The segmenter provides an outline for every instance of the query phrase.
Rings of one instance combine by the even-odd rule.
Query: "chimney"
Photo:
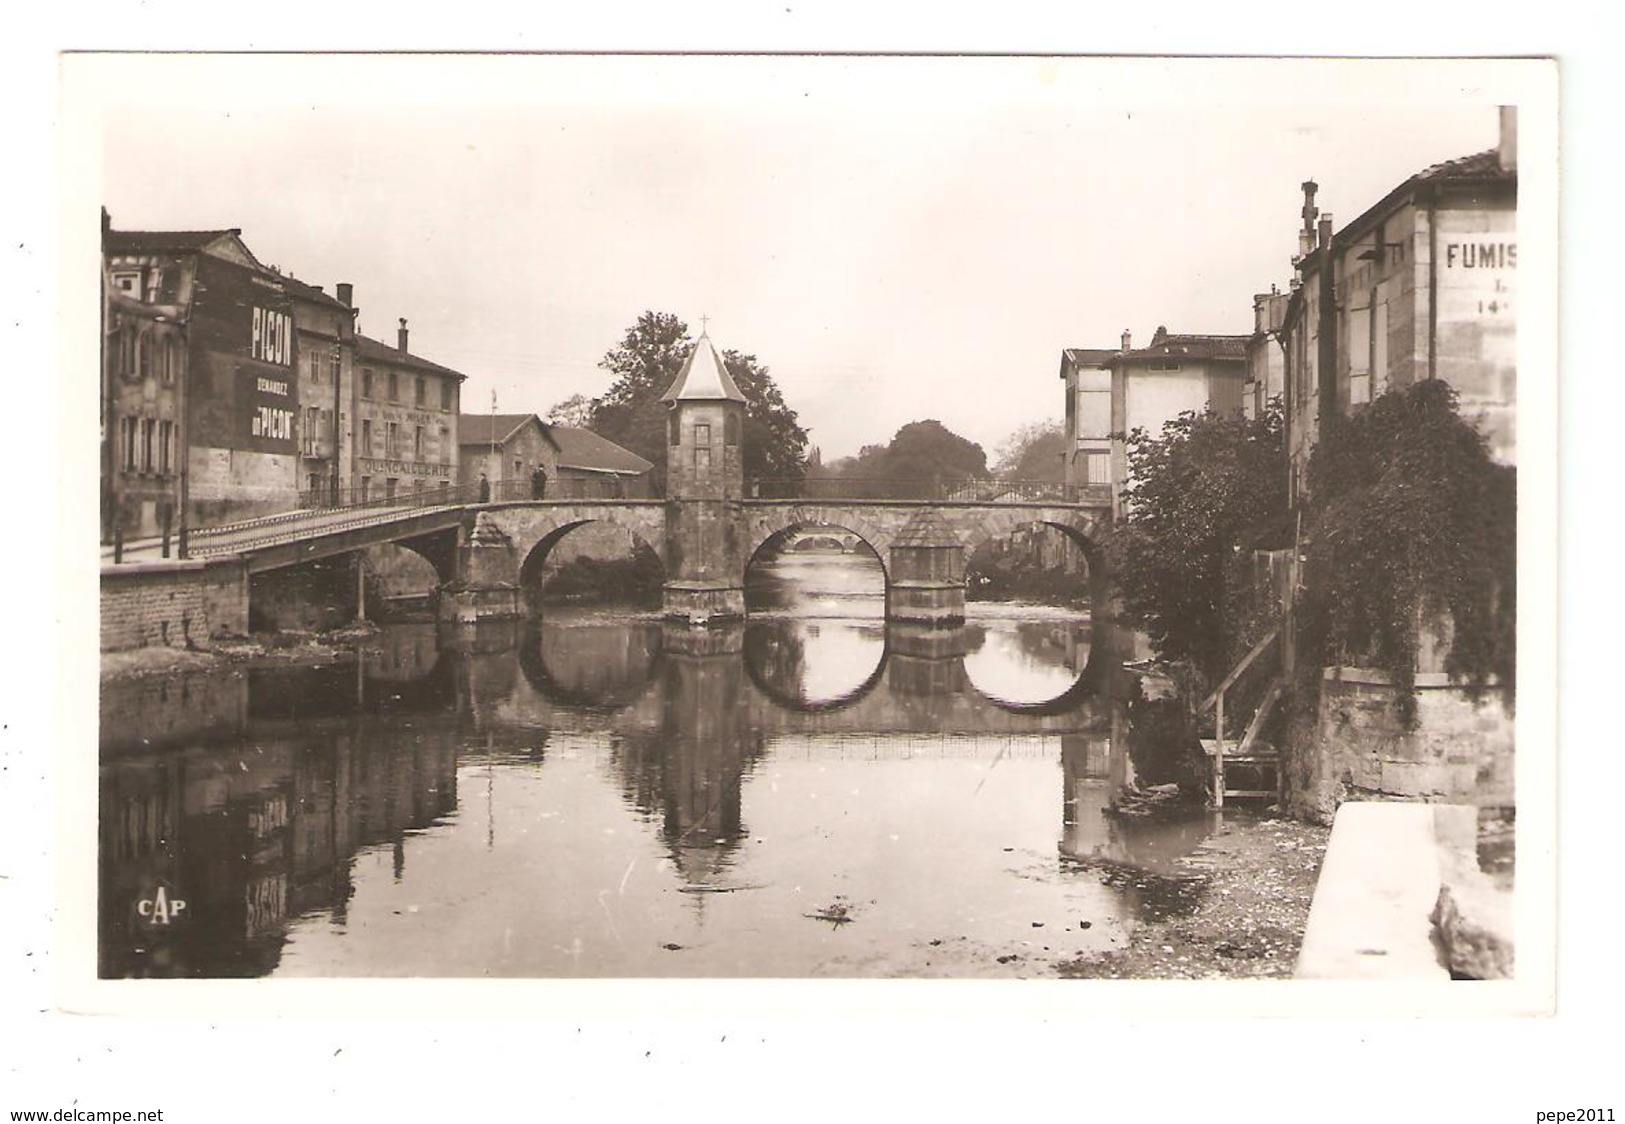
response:
[[[336,299],[341,303],[347,307],[353,307],[353,287],[352,283],[341,282],[336,284]]]
[[[1499,111],[1499,130],[1498,161],[1500,169],[1504,172],[1517,171],[1517,106],[1500,106]]]
[[[1122,353],[1126,354],[1132,350],[1131,334],[1129,330],[1124,330],[1121,337],[1121,349]]]
[[[1334,220],[1332,213],[1328,212],[1319,215],[1318,226],[1318,246],[1323,249],[1329,249],[1332,241]]]
[[[408,349],[408,332],[407,321],[404,317],[399,319],[398,340],[398,349],[402,354],[407,353]]]

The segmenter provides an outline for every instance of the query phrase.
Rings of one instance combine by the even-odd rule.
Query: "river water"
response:
[[[754,567],[749,624],[729,631],[677,631],[654,618],[597,610],[547,611],[541,620],[449,632],[432,625],[390,625],[357,663],[113,683],[101,699],[100,970],[104,976],[670,977],[675,976],[999,976],[1048,974],[1057,962],[1109,952],[1142,920],[1183,908],[1176,861],[1213,830],[1208,817],[1150,823],[1105,814],[1109,793],[1126,769],[1113,718],[1118,643],[1072,611],[974,603],[964,629],[917,630],[885,625],[878,564],[866,555],[792,553]]]

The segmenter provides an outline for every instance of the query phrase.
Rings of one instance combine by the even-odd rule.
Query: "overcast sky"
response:
[[[392,342],[398,317],[409,318],[412,351],[465,372],[464,410],[485,412],[494,387],[502,412],[542,412],[573,393],[601,394],[610,379],[596,364],[644,309],[676,312],[697,330],[703,313],[718,345],[752,353],[767,365],[827,459],[885,441],[906,422],[933,416],[993,452],[1018,425],[1062,416],[1059,353],[1064,346],[1114,347],[1125,328],[1143,343],[1160,323],[1178,332],[1241,333],[1251,329],[1251,294],[1288,284],[1304,179],[1319,181],[1321,206],[1345,224],[1415,170],[1495,145],[1500,88],[1477,64],[1060,61],[1032,59],[158,58],[70,58],[65,73],[99,114],[101,196],[119,229],[239,228],[257,257],[314,284],[354,283],[363,332]]]

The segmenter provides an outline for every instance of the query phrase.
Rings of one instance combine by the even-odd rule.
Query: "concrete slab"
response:
[[[1437,806],[1422,803],[1350,802],[1338,807],[1294,975],[1300,978],[1449,980],[1449,972],[1440,962],[1433,940],[1431,916],[1442,884]]]

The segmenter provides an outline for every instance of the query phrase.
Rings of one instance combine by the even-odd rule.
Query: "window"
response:
[[[174,337],[170,337],[165,340],[163,351],[163,358],[162,379],[167,384],[173,384],[177,377],[180,365],[180,351],[178,342]]]
[[[725,419],[725,444],[729,446],[738,446],[740,437],[740,422],[737,414],[729,413]]]
[[[336,344],[329,357],[328,368],[329,366],[329,373],[334,383],[338,384],[341,368],[340,357]]]
[[[450,464],[450,444],[448,427],[441,425],[439,429],[439,458],[441,464]]]
[[[399,423],[391,421],[386,423],[386,437],[385,454],[386,458],[393,459],[399,455]]]
[[[369,457],[373,456],[372,431],[372,419],[364,419],[362,422],[360,455]]]
[[[706,423],[697,423],[695,426],[695,442],[696,446],[704,446],[708,447],[710,444],[710,426]]]
[[[371,481],[370,476],[363,475],[359,479],[359,501],[364,502],[368,501]]]
[[[137,361],[137,338],[135,328],[131,326],[125,328],[120,336],[119,362],[118,366],[120,372],[123,376],[133,378],[138,374]]]
[[[1092,484],[1102,484],[1110,482],[1110,455],[1106,453],[1090,453],[1085,455],[1085,483]]]
[[[385,497],[386,501],[391,501],[396,498],[398,479],[392,477],[385,480]]]
[[[1350,308],[1348,316],[1349,388],[1349,402],[1351,406],[1363,404],[1370,400],[1371,319],[1371,309],[1368,305]]]
[[[708,472],[711,464],[711,449],[707,446],[697,446],[694,451],[694,461],[696,471],[703,474]]]
[[[372,397],[373,391],[373,373],[371,369],[363,369],[362,374],[362,396],[368,398]]]
[[[387,396],[390,401],[397,401],[399,396],[398,373],[394,371],[390,371],[387,375]]]
[[[166,420],[160,423],[159,448],[159,473],[168,476],[172,470],[172,458],[174,427],[174,422]]]
[[[414,496],[421,496],[424,490],[424,480],[421,478],[414,478],[413,483],[413,492]]]
[[[120,419],[120,427],[123,452],[123,466],[126,472],[133,472],[136,466],[137,419],[133,417],[125,417]]]
[[[513,462],[514,479],[521,479],[523,474],[522,469],[522,463],[521,459],[516,457]]]
[[[453,409],[453,387],[451,381],[448,379],[440,381],[440,406],[442,410],[449,410]]]
[[[155,419],[147,418],[142,420],[141,427],[142,455],[141,460],[141,472],[150,473],[154,466],[154,447]]]
[[[419,376],[414,379],[414,404],[419,407],[425,405],[426,393],[426,383],[423,377]]]
[[[120,271],[112,274],[112,282],[115,288],[123,292],[139,297],[141,292],[140,277],[140,271]]]
[[[415,427],[414,442],[414,460],[420,463],[424,461],[424,427],[420,425]]]
[[[142,332],[139,338],[139,364],[138,375],[143,378],[152,377],[155,373],[152,336],[150,332]]]

